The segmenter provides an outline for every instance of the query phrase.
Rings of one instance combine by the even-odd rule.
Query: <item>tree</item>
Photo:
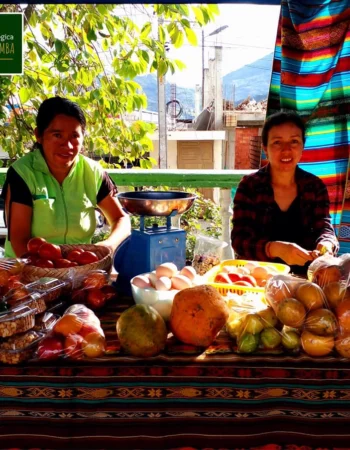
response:
[[[218,13],[218,5],[132,5],[113,5],[109,4],[43,5],[30,4],[24,9],[25,25],[25,55],[24,76],[0,77],[0,125],[6,123],[6,127],[0,127],[0,146],[14,159],[28,151],[33,146],[33,131],[35,127],[35,111],[46,97],[61,95],[77,102],[87,115],[88,131],[85,141],[85,149],[96,154],[115,156],[125,163],[140,159],[141,167],[149,169],[155,161],[146,156],[153,147],[147,133],[154,130],[153,125],[138,121],[128,125],[123,118],[126,113],[146,107],[147,99],[133,78],[139,75],[158,70],[161,75],[185,67],[181,61],[169,59],[166,52],[167,41],[178,48],[187,40],[191,45],[197,45],[196,35],[192,28],[194,23],[202,26],[213,20]],[[0,5],[0,11],[21,11],[21,5]],[[131,11],[143,14],[146,20],[139,27]],[[6,113],[5,104],[10,108],[10,122]],[[105,63],[106,55],[110,61],[110,66]]]

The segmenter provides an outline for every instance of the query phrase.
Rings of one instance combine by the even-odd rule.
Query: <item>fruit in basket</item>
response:
[[[231,279],[230,279],[228,274],[224,273],[219,273],[215,276],[214,283],[221,283],[228,284],[232,284],[232,283]]]
[[[300,350],[301,343],[300,334],[296,331],[291,329],[287,329],[283,328],[281,333],[282,337],[282,338],[281,342],[283,347],[288,350],[296,352]]]
[[[61,339],[54,336],[50,336],[43,339],[39,344],[37,352],[38,359],[52,360],[56,359],[63,354],[63,344]]]
[[[257,283],[254,277],[250,275],[242,275],[240,281],[244,281],[250,284],[252,285],[250,286],[256,287],[257,285]]]
[[[306,311],[304,306],[301,302],[296,299],[292,298],[286,298],[280,302],[277,308],[277,312],[276,313],[278,318],[283,324],[294,328],[298,328],[302,326],[304,322],[306,315]]]
[[[84,355],[91,358],[95,358],[100,356],[104,353],[105,349],[105,338],[98,332],[93,332],[84,336],[84,339],[82,343],[82,348]]]
[[[263,322],[264,328],[275,327],[277,326],[278,320],[276,314],[272,308],[273,307],[266,307],[268,308],[262,310],[258,312],[258,314]]]
[[[260,341],[264,348],[267,349],[274,349],[278,347],[281,343],[282,339],[282,337],[279,331],[272,327],[268,328],[263,329],[260,335]]]
[[[347,333],[340,333],[337,337],[335,341],[335,347],[337,351],[341,356],[346,358],[349,359],[350,357],[350,335]]]
[[[70,261],[70,260],[62,258],[61,258],[54,261],[54,267],[59,268],[63,268],[74,267],[78,265],[78,263]]]
[[[34,254],[38,253],[39,248],[45,243],[46,243],[46,240],[44,238],[38,237],[34,237],[30,239],[27,244],[27,249],[30,254]]]
[[[58,245],[46,242],[39,247],[38,253],[41,259],[54,260],[60,259],[62,258],[62,254],[61,249]]]
[[[54,268],[54,264],[52,260],[42,258],[38,258],[34,263],[30,262],[37,267],[46,268]]]
[[[264,328],[264,323],[260,316],[256,313],[252,314],[247,314],[244,319],[242,325],[241,333],[259,334]]]
[[[84,251],[77,256],[78,261],[78,264],[83,265],[91,264],[95,262],[99,261],[99,259],[95,252],[89,251]]]
[[[334,314],[330,310],[323,308],[311,311],[307,315],[304,325],[305,329],[309,331],[314,334],[321,336],[334,336],[338,329],[338,325],[337,320]]]
[[[346,286],[344,282],[335,281],[328,284],[323,288],[324,293],[326,297],[328,304],[331,309],[335,309],[344,298],[346,294]]]
[[[229,272],[231,273],[227,273],[227,277],[228,277],[231,283],[236,283],[238,281],[242,280],[242,274],[235,272]],[[225,279],[225,275],[226,275],[223,271],[223,273],[216,275],[223,275]]]
[[[167,329],[164,321],[160,314],[155,309],[150,306],[139,304],[129,308],[122,313],[117,321],[116,328],[119,341],[123,350],[132,355],[139,357],[150,357],[159,354],[165,347],[167,336]]]
[[[216,289],[211,286],[206,285],[202,285],[180,291],[174,297],[170,318],[170,327],[175,337],[181,341],[188,344],[206,347],[212,343],[216,336],[225,324],[229,316],[229,309],[226,303]]]
[[[252,353],[257,350],[259,343],[259,334],[243,333],[242,333],[237,342],[237,351],[240,353]]]
[[[78,256],[84,251],[81,249],[73,249],[75,250],[71,250],[67,255],[67,259],[73,262],[77,262],[78,264]]]
[[[332,352],[334,347],[335,343],[333,336],[319,336],[312,333],[306,330],[304,330],[301,335],[301,344],[303,349],[308,355],[313,356],[325,356]]]
[[[296,291],[296,298],[303,303],[307,310],[315,310],[323,307],[325,303],[325,296],[321,288],[315,283],[306,282],[299,285]]]
[[[68,336],[69,334],[73,334],[78,333],[81,329],[83,325],[83,322],[77,315],[73,314],[64,314],[56,323],[53,329],[56,334],[60,334],[64,336]]]

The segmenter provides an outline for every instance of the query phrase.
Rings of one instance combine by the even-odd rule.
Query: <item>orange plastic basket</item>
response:
[[[281,274],[287,274],[290,272],[290,268],[288,265],[276,263],[242,260],[224,260],[218,265],[214,267],[204,275],[205,283],[214,287],[218,290],[221,295],[225,296],[229,293],[235,293],[241,295],[247,293],[251,293],[261,297],[264,293],[265,289],[264,287],[253,287],[243,286],[232,284],[219,283],[215,283],[214,280],[217,274],[221,272],[224,266],[228,266],[243,267],[249,262],[253,262],[259,264],[259,266],[272,266]]]

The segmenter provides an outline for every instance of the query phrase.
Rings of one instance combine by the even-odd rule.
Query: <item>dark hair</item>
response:
[[[268,140],[268,135],[272,127],[280,125],[287,123],[292,123],[300,129],[302,133],[303,142],[305,145],[305,125],[303,121],[299,115],[295,113],[291,112],[277,112],[267,118],[264,124],[262,132],[262,142],[264,146],[267,146]]]
[[[62,115],[70,116],[78,120],[81,126],[84,133],[86,126],[86,121],[85,116],[82,110],[79,105],[67,99],[57,96],[55,97],[49,98],[43,101],[39,108],[36,120],[36,124],[38,131],[39,135],[42,136],[44,132],[57,115],[64,114]]]

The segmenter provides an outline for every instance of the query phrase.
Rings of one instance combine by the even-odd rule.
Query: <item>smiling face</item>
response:
[[[302,130],[293,123],[289,122],[283,124],[274,126],[271,128],[268,134],[267,146],[263,146],[272,169],[281,172],[294,172],[297,165],[301,158],[304,146],[303,141]]]
[[[36,128],[35,133],[38,143],[40,143],[42,147],[45,159],[50,170],[53,174],[58,173],[68,173],[83,145],[83,130],[79,121],[75,118],[67,115],[59,114],[51,121],[49,125],[40,136]]]

